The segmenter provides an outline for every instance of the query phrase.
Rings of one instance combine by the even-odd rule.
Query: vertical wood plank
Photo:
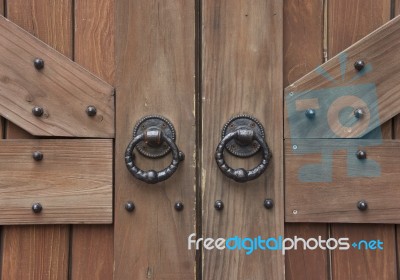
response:
[[[115,27],[114,21],[115,13],[115,0],[101,0],[97,1],[85,0],[75,1],[75,24],[74,57],[75,61],[109,83],[114,85],[115,79],[115,53],[114,49]],[[83,279],[92,279],[107,280],[113,278],[113,264],[114,260],[113,249],[113,225],[72,225],[71,250],[71,280]]]
[[[397,270],[399,273],[400,269],[400,225],[396,225],[396,241],[397,265]],[[396,139],[400,139],[400,115],[399,115],[394,118],[394,127],[393,131],[394,131],[393,137]],[[394,3],[394,7],[392,7],[394,10],[394,16],[396,16],[400,15],[400,0],[395,0]]]
[[[116,24],[117,28],[116,43],[117,63],[116,82],[116,147],[115,170],[115,233],[114,244],[115,264],[114,279],[195,279],[195,250],[188,250],[187,239],[190,234],[195,232],[195,193],[196,188],[195,173],[196,169],[195,154],[195,46],[195,1],[180,0],[176,1],[121,0],[117,1]],[[169,119],[175,126],[178,146],[186,155],[186,159],[181,164],[173,176],[166,181],[153,185],[146,184],[134,178],[125,167],[124,156],[126,148],[132,137],[132,130],[136,122],[142,117],[151,114],[160,114]],[[137,162],[141,168],[160,170],[170,163],[170,155],[164,159],[152,160],[146,159],[135,153]],[[134,212],[127,212],[124,208],[125,203],[131,199],[136,205]],[[181,200],[185,208],[180,212],[174,210],[174,203]]]
[[[289,0],[284,2],[284,38],[283,42],[284,62],[283,70],[284,88],[312,70],[323,62],[324,18],[324,0],[319,1],[309,0],[302,2],[295,0]],[[288,251],[285,256],[285,263],[286,279],[329,279],[329,258],[328,251],[318,250],[299,250]],[[313,238],[320,236],[326,240],[328,237],[328,224],[305,224],[285,223],[285,237],[292,237]]]
[[[63,225],[57,225],[53,226],[11,226],[3,227],[3,236],[2,279],[67,279],[68,275],[69,233],[69,226]],[[9,19],[19,25],[56,49],[65,55],[72,57],[72,0],[51,1],[51,0],[15,0],[7,2],[7,15]],[[31,136],[27,133],[11,123],[7,123],[7,137],[12,139],[21,138],[30,138]]]
[[[202,151],[203,231],[203,238],[227,238],[237,236],[241,238],[274,237],[283,236],[284,231],[283,202],[282,111],[282,81],[283,1],[277,0],[257,0],[253,1],[239,0],[234,2],[226,0],[202,0],[202,7],[202,141]],[[224,176],[218,168],[213,155],[220,140],[222,126],[233,116],[246,113],[252,115],[260,120],[264,126],[267,141],[273,155],[267,171],[256,180],[241,184],[235,182]],[[242,250],[203,250],[203,279],[284,279],[284,258],[281,251],[268,251],[257,250],[248,255]],[[260,159],[259,155],[248,159],[228,158],[229,162],[236,168],[240,167],[249,168],[258,164]],[[263,202],[265,198],[272,198],[276,204],[272,210],[264,209]],[[215,211],[214,204],[216,200],[223,200],[224,207],[223,211]]]
[[[385,246],[383,251],[374,251],[368,250],[361,252],[353,248],[347,251],[332,251],[332,273],[333,279],[397,279],[395,255],[394,251],[395,245],[395,227],[391,225],[367,225],[333,224],[331,227],[331,233],[333,237],[348,237],[351,242],[363,239],[379,239],[384,241]],[[328,49],[329,57],[333,56],[374,30],[390,19],[390,0],[378,1],[361,1],[355,0],[347,1],[333,0],[328,2]],[[382,126],[382,133],[384,138],[391,138],[391,121]]]
[[[2,271],[2,279],[47,279],[51,280],[58,279],[67,279],[68,263],[68,251],[69,235],[68,226],[48,225],[50,226],[20,226],[4,227],[4,233],[2,239],[3,248]]]
[[[80,226],[73,226],[72,230],[71,247],[71,266],[70,271],[72,280],[83,279],[81,280],[90,279],[95,279],[104,280],[113,279],[113,225],[104,226],[106,225],[82,225]]]

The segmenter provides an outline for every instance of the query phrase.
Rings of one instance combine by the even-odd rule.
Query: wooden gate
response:
[[[257,0],[253,1],[177,0],[96,0],[0,0],[0,51],[0,104],[2,141],[0,147],[1,279],[289,279],[397,279],[399,246],[397,240],[398,202],[397,179],[400,169],[396,166],[399,128],[397,113],[397,78],[396,52],[399,18],[383,26],[399,12],[398,0],[361,1],[355,0]],[[385,104],[372,128],[379,127],[380,135],[363,141],[376,141],[372,144],[358,142],[348,153],[354,142],[341,142],[361,135],[330,136],[318,119],[322,105],[315,103],[329,86],[326,77],[337,79],[336,88],[356,85],[349,75],[342,79],[343,67],[359,78],[362,85],[373,83],[377,98]],[[207,249],[213,239],[235,237],[241,238],[273,237],[332,238],[347,237],[351,240],[383,240],[385,250],[288,250],[284,256],[280,250],[229,250]],[[320,163],[320,152],[331,146],[342,146],[330,156],[333,170],[331,181],[322,182],[298,175],[303,164]],[[366,158],[378,161],[382,176],[358,179],[357,167],[345,170],[343,163],[358,150],[368,153]],[[353,69],[354,60],[365,61],[364,69]],[[198,251],[189,241],[204,238]],[[352,45],[381,26],[381,31]],[[173,151],[164,157],[153,156],[168,149]],[[292,127],[306,128],[306,136]],[[368,75],[369,64],[376,71]],[[311,136],[317,126],[318,137]],[[309,127],[312,118],[317,125]]]

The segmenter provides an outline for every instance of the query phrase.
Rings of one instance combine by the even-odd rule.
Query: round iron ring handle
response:
[[[126,148],[125,157],[125,162],[128,169],[133,176],[138,179],[145,182],[150,184],[154,184],[165,180],[172,176],[177,169],[180,162],[184,160],[184,156],[183,152],[179,151],[177,146],[173,140],[160,131],[160,140],[164,141],[171,148],[172,156],[172,160],[169,166],[160,171],[151,170],[145,171],[136,166],[133,151],[140,141],[145,140],[145,133],[140,134],[133,138]]]
[[[216,151],[215,156],[216,161],[219,168],[226,176],[238,182],[243,183],[258,178],[266,169],[269,163],[271,155],[268,145],[260,134],[256,133],[252,130],[248,129],[240,129],[226,135],[220,142],[217,147]],[[224,159],[224,150],[228,142],[232,140],[232,139],[236,139],[240,140],[244,139],[248,141],[253,141],[254,140],[258,142],[261,148],[262,152],[262,159],[259,165],[250,170],[246,170],[242,168],[234,169],[229,166]]]

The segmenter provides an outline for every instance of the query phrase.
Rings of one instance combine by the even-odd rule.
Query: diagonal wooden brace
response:
[[[0,114],[33,135],[42,136],[89,137],[114,138],[114,88],[41,41],[0,15]],[[44,68],[39,70],[34,67],[34,61],[37,57],[44,60]],[[43,109],[43,114],[34,115],[32,111],[35,106]],[[87,112],[88,106],[94,106],[91,111]]]
[[[316,69],[292,84],[285,89],[285,138],[358,138],[364,136],[396,115],[400,113],[400,17],[397,17],[351,46]],[[356,69],[354,64],[358,61],[363,61],[366,66]],[[361,109],[362,117],[358,119],[354,113],[356,109]],[[307,109],[312,109],[311,114],[306,114]]]

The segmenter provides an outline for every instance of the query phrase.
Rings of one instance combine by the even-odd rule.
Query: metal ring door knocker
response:
[[[180,162],[184,160],[184,153],[179,150],[175,142],[175,130],[171,122],[167,119],[161,116],[154,115],[152,116],[147,116],[138,121],[134,129],[133,138],[127,146],[125,154],[125,160],[127,168],[134,177],[149,184],[154,184],[168,179],[177,169]],[[154,158],[160,158],[172,151],[172,160],[169,166],[160,171],[151,170],[145,171],[140,169],[135,163],[135,158],[133,152],[135,148],[145,157]]]
[[[228,177],[238,182],[245,182],[256,179],[258,177],[265,171],[269,163],[271,157],[271,153],[267,144],[264,138],[264,130],[260,122],[254,117],[247,115],[239,115],[229,120],[225,125],[222,132],[222,139],[218,145],[216,151],[215,156],[217,164],[221,171]],[[262,159],[259,165],[250,170],[246,170],[242,168],[234,169],[227,165],[224,159],[224,150],[226,149],[232,154],[238,157],[249,157],[255,155],[261,148],[262,154]]]

